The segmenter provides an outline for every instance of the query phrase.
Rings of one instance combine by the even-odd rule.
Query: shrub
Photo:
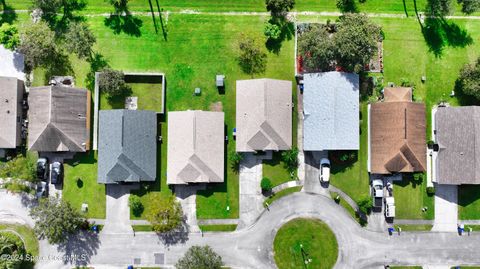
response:
[[[19,193],[23,192],[28,193],[32,190],[30,188],[21,182],[17,181],[18,180],[13,180],[13,181],[6,184],[6,189],[14,193]]]
[[[9,161],[0,167],[0,178],[8,178],[8,177],[16,179],[20,179],[28,181],[35,182],[36,180],[36,157],[30,153],[25,156],[19,155],[13,159]]]
[[[144,209],[144,207],[139,197],[135,195],[130,195],[129,200],[129,205],[131,209],[134,216],[139,217],[143,213]]]
[[[371,211],[373,206],[373,202],[371,198],[369,197],[363,197],[358,203],[360,213],[361,212],[366,215],[370,214]]]
[[[293,173],[297,170],[299,164],[298,161],[298,155],[299,151],[298,148],[295,147],[290,150],[289,150],[282,152],[281,157],[282,155],[282,161],[284,162],[284,166],[287,171],[292,174]]]
[[[251,75],[264,73],[266,69],[267,61],[267,55],[263,48],[263,45],[258,42],[255,38],[243,36],[238,44],[239,52],[238,61],[241,68],[244,73]]]
[[[414,173],[413,176],[413,181],[417,182],[419,185],[424,179],[424,173]]]
[[[2,23],[0,27],[0,44],[3,44],[6,49],[15,50],[20,43],[20,38],[19,36],[17,27],[8,23]]]
[[[434,144],[434,141],[430,140],[427,142],[427,146],[430,148],[432,148]]]
[[[272,189],[272,184],[269,178],[265,177],[263,177],[261,181],[261,188],[263,192],[270,192]]]
[[[264,33],[267,38],[273,40],[277,40],[279,39],[281,34],[281,30],[279,26],[275,24],[268,22],[266,22],[264,30]]]
[[[117,96],[121,95],[127,91],[129,87],[125,82],[124,73],[121,71],[114,70],[109,68],[105,68],[100,75],[99,82],[99,87],[101,91],[107,94],[111,97],[113,96]]]
[[[431,186],[430,186],[426,188],[426,191],[429,196],[431,196],[435,194],[435,188]]]
[[[181,227],[183,219],[183,215],[182,208],[180,204],[176,199],[174,195],[165,196],[159,195],[152,195],[151,198],[150,205],[147,209],[146,219],[152,224],[152,228],[155,232],[159,233],[163,233],[170,232],[177,229]]]
[[[270,11],[273,16],[277,16],[286,14],[287,12],[293,8],[295,4],[295,0],[266,0],[266,7],[268,11]]]

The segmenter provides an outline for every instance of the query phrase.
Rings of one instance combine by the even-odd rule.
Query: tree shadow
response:
[[[135,17],[128,13],[123,14],[125,15],[116,14],[112,14],[104,20],[104,25],[108,27],[116,34],[125,33],[132,36],[139,37],[141,36],[140,28],[142,27],[143,23],[141,19]]]
[[[446,46],[463,48],[469,45],[473,44],[473,40],[471,36],[468,31],[462,28],[452,21],[448,21],[443,18],[438,18],[427,17],[423,26],[422,24],[422,33],[429,49],[436,57],[440,57],[443,55],[443,51]]]
[[[330,151],[328,152],[329,158],[332,163],[331,168],[331,173],[333,174],[342,173],[351,168],[358,160],[358,151],[350,150],[338,150],[336,151]]]
[[[167,247],[178,244],[183,244],[188,241],[189,237],[189,231],[188,226],[186,223],[185,216],[180,226],[178,229],[169,232],[163,233],[157,233],[157,235],[164,245]]]
[[[279,38],[276,39],[268,38],[265,45],[269,52],[274,52],[272,53],[278,54],[280,51],[283,41],[287,40],[291,40],[293,38],[295,29],[294,23],[290,22],[286,18],[282,16],[283,17],[271,17],[269,21],[269,23],[276,25],[280,28],[280,34]]]
[[[459,103],[461,106],[465,106],[480,105],[480,100],[479,100],[473,96],[465,94],[463,91],[463,90],[460,82],[458,78],[455,82],[454,90],[455,92],[455,96],[459,102]]]
[[[157,10],[159,15],[160,23],[162,30],[163,36],[165,41],[168,41],[167,35],[168,37],[168,31],[165,24],[164,24],[162,15],[161,10],[159,5],[158,0],[154,0],[156,1]]]
[[[4,23],[8,23],[11,24],[15,21],[16,21],[18,16],[17,15],[15,11],[11,6],[7,4],[5,0],[0,0],[0,3],[3,7],[3,11],[0,17],[0,25]]]
[[[74,71],[69,58],[68,55],[61,53],[57,53],[52,59],[50,63],[47,65],[44,77],[44,81],[49,81],[52,76],[68,76],[66,75],[74,76]]]
[[[95,72],[97,72],[109,66],[108,62],[107,61],[104,56],[99,53],[95,52],[94,52],[92,56],[88,59],[88,61],[90,65],[90,72],[87,74],[85,83],[86,81],[87,88],[92,90],[94,89],[95,81]]]
[[[110,95],[106,98],[110,106],[115,109],[121,109],[125,107],[125,99],[133,94],[132,88],[128,85],[125,85],[119,92],[114,95]]]
[[[96,254],[100,244],[100,241],[97,234],[87,231],[81,231],[76,234],[68,235],[65,243],[59,244],[57,248],[58,252],[64,252],[64,264],[70,264],[76,266],[85,266],[90,264],[90,260],[92,256]]]

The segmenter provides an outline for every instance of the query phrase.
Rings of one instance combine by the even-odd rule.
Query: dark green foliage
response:
[[[36,181],[36,156],[30,153],[25,156],[19,155],[13,159],[7,162],[0,165],[0,178],[11,178],[24,180],[34,182]]]
[[[49,65],[58,58],[58,57],[61,52],[57,45],[57,41],[55,39],[55,34],[45,22],[41,21],[24,28],[26,29],[20,36],[21,43],[18,50],[25,55],[25,64],[30,68],[40,67],[45,67]]]
[[[427,0],[426,13],[431,16],[435,16],[442,17],[449,15],[454,12],[453,11],[452,4],[452,0]]]
[[[458,2],[458,3],[462,4],[462,12],[466,14],[471,14],[479,10],[480,10],[480,0],[457,0]]]
[[[122,98],[126,97],[131,90],[129,86],[125,83],[124,74],[122,71],[115,70],[108,68],[106,68],[101,71],[99,78],[99,87],[101,91],[109,96],[109,98],[114,98],[118,97]]]
[[[126,11],[127,9],[128,0],[105,0],[108,2],[113,6],[114,6],[116,12]]]
[[[180,269],[218,269],[222,268],[223,264],[222,259],[218,254],[214,252],[210,246],[206,245],[207,246],[194,246],[190,247],[183,257],[176,263],[175,268]]]
[[[356,5],[355,0],[337,0],[336,5],[339,10],[344,13],[353,13],[358,12],[358,9]]]
[[[239,43],[239,55],[238,60],[243,72],[250,75],[265,73],[267,62],[267,55],[263,49],[263,45],[259,44],[257,40],[251,37],[242,37]]]
[[[327,28],[321,25],[312,25],[310,29],[301,35],[298,42],[298,47],[299,51],[302,56],[304,66],[309,70],[329,71],[333,69],[335,53],[335,46],[332,39],[329,37],[329,33],[327,30]]]
[[[464,94],[469,95],[474,97],[478,100],[480,100],[480,57],[475,64],[466,64],[462,69],[456,83],[456,87]]]
[[[22,261],[21,257],[23,257],[27,254],[23,243],[20,238],[19,238],[13,234],[6,232],[0,232],[0,268],[11,269],[22,269],[22,265],[23,261]],[[11,257],[20,257],[18,258],[1,258],[5,256],[3,255]]]
[[[299,164],[298,161],[298,155],[299,151],[298,148],[295,147],[290,150],[284,151],[282,153],[282,161],[284,162],[285,168],[288,172],[292,174],[293,173],[297,170]]]
[[[57,244],[65,242],[69,234],[73,234],[77,232],[85,221],[80,212],[72,207],[69,203],[59,198],[50,197],[45,199],[41,199],[38,206],[31,208],[30,215],[35,221],[34,231],[40,239],[46,238],[50,244]]]
[[[81,59],[90,59],[92,54],[92,47],[96,41],[95,37],[88,27],[87,23],[81,22],[74,22],[69,25],[69,28],[65,36],[66,43],[66,47],[68,51],[73,52]]]
[[[267,10],[271,12],[273,16],[283,15],[285,14],[293,8],[295,4],[295,0],[266,0],[266,6]]]
[[[431,196],[435,194],[435,188],[431,186],[430,186],[426,188],[426,191],[429,196]]]
[[[130,209],[131,209],[134,216],[139,217],[141,216],[144,210],[144,207],[140,199],[137,195],[133,195],[132,193],[129,198],[129,203]]]
[[[17,27],[8,23],[2,23],[0,27],[0,44],[4,45],[4,47],[11,50],[15,50],[18,46],[20,43],[20,38],[19,36]]]
[[[368,197],[364,197],[359,201],[358,202],[359,211],[366,215],[370,214],[371,210],[372,210],[373,204],[372,198]]]
[[[273,187],[271,182],[269,178],[265,177],[263,177],[261,181],[261,188],[263,192],[269,192],[272,190],[272,186]]]

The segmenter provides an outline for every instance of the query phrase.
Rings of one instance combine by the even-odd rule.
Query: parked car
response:
[[[390,196],[385,198],[385,217],[388,218],[394,218],[395,216],[395,204],[394,197]]]
[[[384,189],[383,180],[379,179],[374,179],[372,182],[372,189],[373,203],[373,207],[374,211],[381,211],[382,207],[383,200],[384,194]]]
[[[39,199],[43,197],[47,197],[48,195],[48,184],[46,182],[42,181],[37,184],[36,196],[38,200]]]
[[[54,184],[61,184],[63,179],[63,167],[61,163],[59,162],[55,162],[52,164],[51,173],[51,183]]]
[[[320,162],[320,181],[326,183],[330,182],[329,181],[330,173],[330,161],[326,158],[322,158]]]
[[[37,178],[43,181],[46,181],[48,177],[48,167],[49,167],[47,158],[39,158],[37,161]]]

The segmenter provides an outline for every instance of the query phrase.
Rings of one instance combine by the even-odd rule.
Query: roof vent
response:
[[[460,152],[460,155],[463,156],[464,154],[464,152]]]
[[[10,101],[7,99],[5,99],[5,102],[8,103]]]
[[[10,114],[10,110],[7,110],[7,114]]]

